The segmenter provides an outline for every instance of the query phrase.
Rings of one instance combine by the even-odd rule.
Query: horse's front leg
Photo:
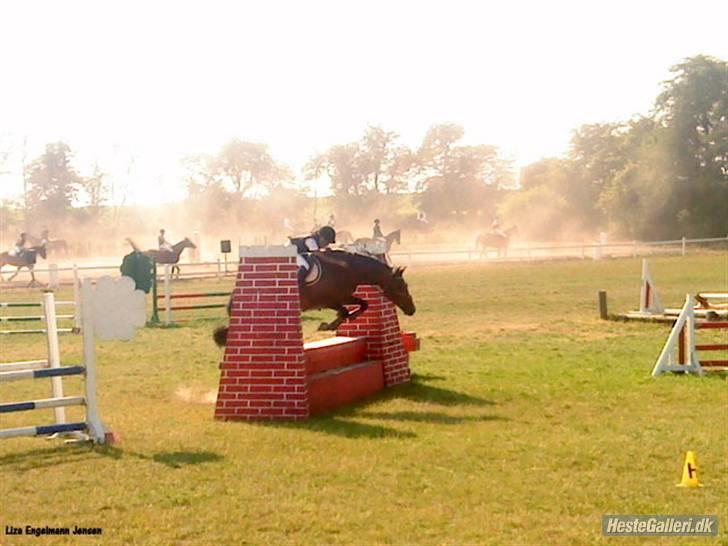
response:
[[[345,320],[353,320],[368,309],[368,303],[364,300],[352,297],[349,301],[346,302],[347,305],[358,305],[357,309],[350,313],[348,311],[344,306],[334,307],[331,308],[337,311],[337,318],[330,323],[322,323],[319,327],[319,332],[324,330],[329,331],[336,330]]]
[[[31,276],[31,280],[28,285],[28,287],[32,287],[37,284],[40,285],[36,280],[33,269],[31,268],[29,268],[29,272]]]
[[[336,330],[341,323],[347,318],[348,312],[345,307],[341,306],[336,307],[330,307],[337,312],[337,318],[330,323],[322,322],[319,326],[318,331],[329,331]]]

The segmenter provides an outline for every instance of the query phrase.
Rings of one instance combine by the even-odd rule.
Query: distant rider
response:
[[[166,240],[165,233],[165,229],[160,229],[158,239],[158,246],[159,250],[173,252],[174,250],[171,244]]]
[[[19,237],[15,244],[14,248],[9,252],[9,255],[19,257],[24,252],[27,241],[27,234],[24,232],[22,232]]]
[[[499,215],[495,215],[490,227],[492,232],[493,233],[501,237],[507,237],[506,233],[501,229],[500,220],[498,216]]]
[[[310,235],[299,237],[289,237],[290,243],[296,247],[297,251],[297,262],[299,266],[298,277],[299,284],[302,284],[306,275],[311,267],[305,256],[312,252],[325,250],[331,244],[336,243],[336,231],[330,226],[324,226]]]
[[[380,222],[379,218],[374,220],[373,233],[372,238],[376,240],[379,239],[385,239],[385,237],[381,229]]]

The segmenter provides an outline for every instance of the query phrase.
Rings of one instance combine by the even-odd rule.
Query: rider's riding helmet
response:
[[[330,226],[323,226],[319,231],[320,238],[324,240],[329,244],[332,244],[336,242],[336,233],[334,229]]]

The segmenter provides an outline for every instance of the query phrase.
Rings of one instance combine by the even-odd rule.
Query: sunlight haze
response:
[[[186,192],[179,160],[187,155],[217,152],[231,137],[267,144],[274,158],[289,165],[297,176],[309,157],[333,145],[358,140],[369,123],[400,134],[404,143],[415,148],[431,125],[451,121],[464,127],[466,143],[495,145],[518,166],[567,152],[571,131],[586,123],[626,120],[636,114],[648,113],[671,66],[694,54],[728,57],[725,23],[728,10],[726,2],[502,2],[292,2],[27,2],[4,3],[0,11],[0,48],[3,52],[3,84],[0,88],[0,198],[22,195],[21,165],[40,155],[46,143],[61,140],[72,146],[81,173],[91,172],[96,164],[114,185],[114,201],[130,203],[158,203],[183,198]]]

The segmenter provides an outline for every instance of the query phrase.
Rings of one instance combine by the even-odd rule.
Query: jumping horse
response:
[[[172,250],[155,249],[151,249],[144,251],[140,251],[136,244],[131,239],[127,238],[127,240],[134,250],[142,253],[155,260],[157,264],[174,264],[172,268],[172,274],[174,277],[176,269],[176,276],[179,277],[180,268],[177,264],[180,258],[181,254],[185,248],[196,248],[196,246],[189,238],[185,237],[183,240],[178,242],[172,246]]]
[[[367,302],[353,295],[358,286],[364,284],[379,286],[387,298],[409,316],[415,314],[416,308],[403,275],[405,267],[393,268],[372,257],[338,250],[312,252],[313,267],[320,267],[316,282],[308,284],[304,281],[299,284],[301,310],[306,311],[314,309],[331,309],[336,311],[338,317],[330,323],[321,323],[318,330],[336,330],[340,324],[347,320],[354,320],[368,308]],[[218,327],[212,336],[219,346],[224,346],[227,339],[228,327]],[[231,313],[232,296],[228,305],[228,316]],[[349,312],[345,306],[357,306]]]
[[[8,252],[4,252],[0,253],[0,270],[4,265],[9,265],[17,268],[14,274],[7,279],[7,281],[13,280],[18,274],[23,267],[27,268],[31,276],[31,280],[27,287],[31,287],[37,284],[41,284],[36,281],[33,270],[39,254],[45,260],[47,255],[45,245],[32,247],[25,249],[18,255],[12,255]],[[0,280],[5,280],[0,274]]]

